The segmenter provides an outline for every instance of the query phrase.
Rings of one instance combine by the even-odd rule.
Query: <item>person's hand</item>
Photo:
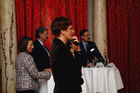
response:
[[[70,52],[71,52],[74,57],[75,55],[74,51],[80,52],[81,50],[79,45],[76,45],[72,43],[71,46]]]
[[[76,42],[80,42],[79,41],[77,36],[73,36],[72,39],[73,40]]]
[[[44,72],[48,72],[52,73],[52,70],[50,68],[46,68],[45,70],[44,68]]]
[[[74,51],[75,51],[74,47],[73,49],[71,45],[70,52],[71,52],[73,56],[75,56]]]
[[[77,51],[81,51],[80,45],[76,45],[72,43],[71,45],[71,49],[72,48]]]
[[[79,41],[77,37],[78,36],[74,36],[72,37],[71,48],[73,48],[73,50],[80,51],[81,51],[80,46],[81,45],[76,45],[72,42],[76,42],[79,43]]]
[[[93,67],[95,65],[93,63],[89,63],[88,65],[87,63],[87,67]]]

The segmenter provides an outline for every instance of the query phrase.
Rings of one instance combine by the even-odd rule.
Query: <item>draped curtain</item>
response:
[[[54,37],[52,33],[51,32],[51,28],[50,28],[52,20],[57,17],[60,16],[65,16],[69,18],[73,21],[73,27],[75,31],[75,35],[79,37],[79,32],[84,28],[88,28],[88,11],[87,13],[88,5],[88,0],[15,0],[16,10],[16,15],[17,37],[18,41],[22,36],[28,36],[33,38],[34,40],[35,38],[35,31],[39,26],[43,26],[47,28],[48,28],[49,32],[49,37],[47,41],[45,43],[46,46],[50,49],[52,41],[52,40]]]
[[[139,4],[140,4],[139,0],[107,0],[107,17],[108,33],[107,31],[108,37],[108,46],[109,58],[111,62],[115,63],[115,64],[118,68],[119,69],[122,76],[123,81],[124,85],[124,89],[120,90],[119,93],[140,93],[140,61],[140,38],[140,22],[139,18],[140,12],[137,10],[140,10],[139,8]]]

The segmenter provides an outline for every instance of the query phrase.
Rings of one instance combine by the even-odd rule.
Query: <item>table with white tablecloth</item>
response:
[[[124,87],[123,84],[119,70],[116,68],[108,68],[105,67],[101,68],[83,68],[82,71],[82,75],[84,76],[82,76],[84,80],[84,84],[82,85],[82,89],[83,89],[82,93],[117,93],[117,90],[122,89]]]
[[[119,70],[116,68],[108,68],[104,67],[102,68],[82,68],[82,77],[84,80],[84,84],[82,86],[82,93],[117,93],[117,90],[122,89],[124,87],[123,84]],[[50,76],[52,77],[48,80],[47,84],[44,85],[44,89],[42,89],[41,93],[53,93],[54,83],[53,76]]]

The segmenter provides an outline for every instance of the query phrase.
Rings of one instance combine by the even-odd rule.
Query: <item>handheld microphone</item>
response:
[[[78,45],[80,45],[80,43],[76,41],[73,41],[77,39],[71,39],[73,40],[70,40],[73,44],[77,46]]]

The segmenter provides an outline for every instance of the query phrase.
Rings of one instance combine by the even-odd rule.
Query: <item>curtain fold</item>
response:
[[[119,93],[140,93],[140,74],[137,73],[140,73],[140,61],[139,63],[140,57],[140,46],[139,39],[140,32],[139,21],[139,14],[138,10],[140,9],[139,6],[139,0],[107,0],[107,10],[108,34],[108,47],[109,57],[110,61],[115,63],[116,67],[117,66],[121,73],[124,84],[124,89],[120,90]]]
[[[49,38],[45,43],[46,46],[50,49],[52,41],[52,40],[54,37],[52,33],[51,32],[51,28],[50,28],[52,20],[56,17],[61,16],[65,16],[71,19],[73,23],[74,31],[75,29],[75,35],[79,37],[80,30],[85,29],[83,28],[88,28],[88,11],[87,13],[88,5],[88,0],[15,0],[16,10],[16,14],[17,32],[17,37],[18,41],[22,36],[28,36],[33,38],[34,40],[35,38],[35,31],[39,26],[43,26],[49,29]]]

